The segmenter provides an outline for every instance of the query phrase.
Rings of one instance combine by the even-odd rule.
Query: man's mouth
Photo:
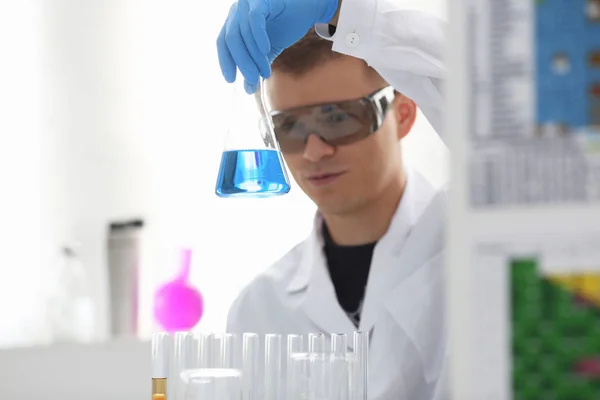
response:
[[[308,181],[312,183],[313,185],[318,186],[324,186],[333,183],[338,178],[346,172],[339,172],[337,173],[327,173],[323,174],[315,175],[308,177]]]

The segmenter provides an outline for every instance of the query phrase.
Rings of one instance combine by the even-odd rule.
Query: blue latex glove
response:
[[[217,47],[220,66],[225,79],[230,83],[236,81],[236,70],[239,69],[245,80],[245,89],[250,95],[256,91],[260,76],[266,78],[270,76],[272,62],[281,52],[295,43],[300,39],[317,23],[328,23],[336,13],[338,5],[338,0],[238,0],[232,7],[217,40]]]

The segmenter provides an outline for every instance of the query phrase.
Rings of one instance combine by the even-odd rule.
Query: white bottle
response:
[[[67,245],[61,249],[59,260],[55,265],[53,281],[48,303],[48,310],[53,342],[90,342],[94,336],[95,317],[90,284],[87,272],[78,257],[73,247]]]

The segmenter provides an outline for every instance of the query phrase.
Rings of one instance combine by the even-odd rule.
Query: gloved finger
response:
[[[217,39],[217,48],[219,63],[222,73],[224,77],[227,82],[232,83],[235,81],[236,77],[237,68],[234,60],[230,52],[225,39],[226,29],[226,25],[223,25],[220,33]]]
[[[228,18],[226,28],[225,39],[227,46],[236,65],[244,77],[246,81],[253,84],[257,84],[259,79],[259,74],[258,69],[247,48],[242,37],[239,20],[239,13],[237,13],[237,2],[232,8],[236,8],[234,12],[238,17],[238,18]]]
[[[238,6],[238,12],[240,23],[240,28],[243,40],[249,53],[253,59],[260,73],[264,78],[268,78],[270,74],[270,66],[266,55],[262,53],[257,44],[251,30],[248,18],[248,6],[244,0],[242,0]]]
[[[266,26],[266,22],[269,11],[269,4],[267,0],[249,0],[249,19],[251,30],[258,47],[263,54],[268,54],[271,49],[271,45]]]
[[[258,89],[258,85],[256,84],[257,85],[247,82],[249,81],[245,81],[244,83],[244,87],[247,94],[254,94],[257,90]]]

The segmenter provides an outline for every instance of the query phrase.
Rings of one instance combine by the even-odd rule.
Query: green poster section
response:
[[[570,288],[557,283],[550,277],[540,276],[536,259],[516,259],[511,261],[511,306],[513,377],[513,400],[600,400],[600,307],[595,303],[578,294],[577,287],[578,277],[574,277]]]

